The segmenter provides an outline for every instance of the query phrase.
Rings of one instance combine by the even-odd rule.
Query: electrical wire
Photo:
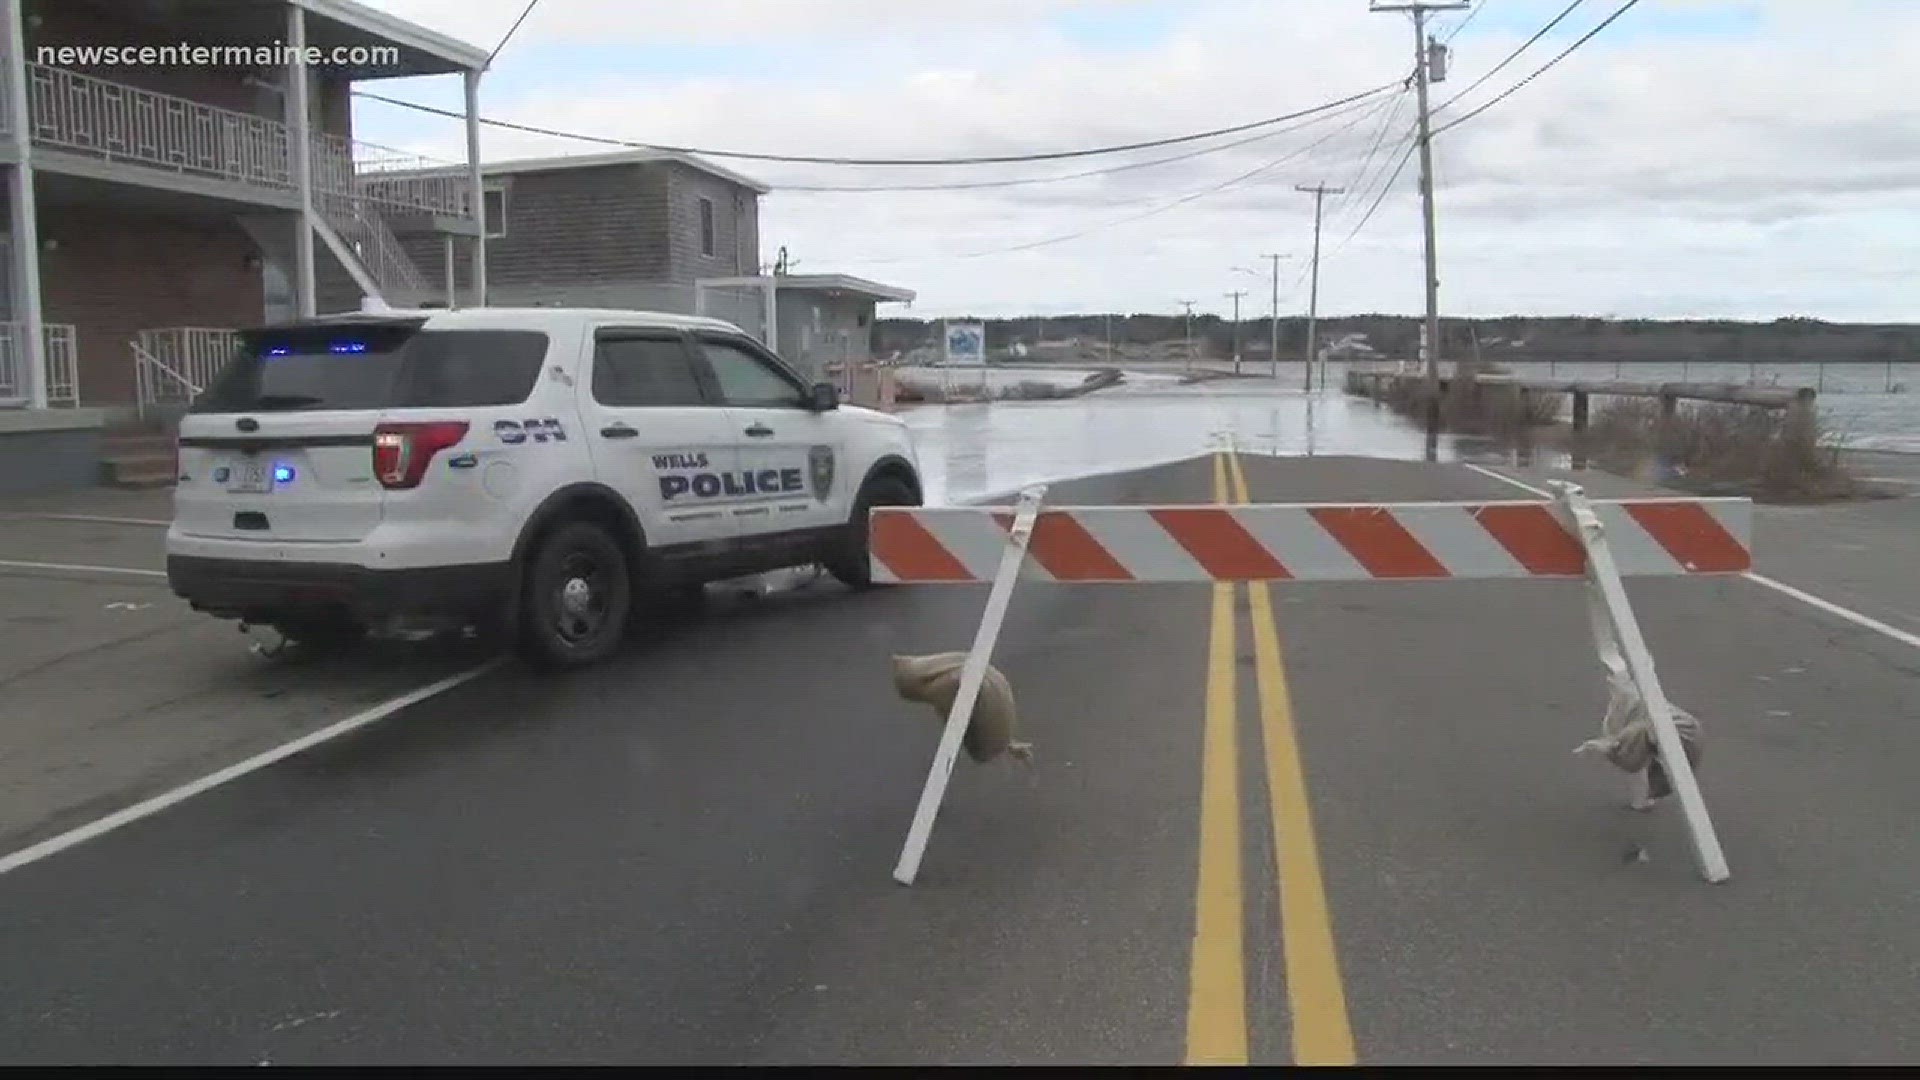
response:
[[[1448,44],[1466,28],[1488,4],[1492,0],[1482,0],[1479,4],[1470,10],[1459,23],[1450,30],[1442,41],[1443,44]]]
[[[1394,101],[1390,110],[1386,112],[1369,148],[1359,167],[1347,184],[1343,185],[1350,191],[1355,190],[1361,178],[1367,173],[1384,142],[1387,133],[1391,128],[1401,109],[1412,93],[1411,89],[1404,87]]]
[[[1481,114],[1508,97],[1553,67],[1639,3],[1641,0],[1627,0],[1624,4],[1603,21],[1545,64],[1489,101],[1433,130],[1432,135],[1436,136],[1457,127]]]
[[[951,259],[974,259],[1026,251],[1080,239],[1098,232],[1154,217],[1244,183],[1312,151],[1364,122],[1374,110],[1384,109],[1387,102],[1374,103],[1371,109],[1358,111],[1346,124],[1295,150],[1228,179],[1186,194],[1138,213],[1098,223],[1079,230],[1005,247],[945,256],[915,256],[851,259],[847,261],[867,265],[911,263]]]
[[[1398,80],[1333,101],[1256,121],[1184,135],[1083,149],[1029,154],[943,158],[868,158],[804,155],[787,155],[650,143],[559,130],[483,117],[478,122],[494,127],[580,141],[668,153],[697,155],[709,157],[807,164],[874,166],[941,166],[1003,164],[1088,157],[1195,142],[1248,131],[1333,110],[1392,88]],[[364,91],[352,91],[355,96],[426,113],[465,120],[463,113]]]
[[[1381,188],[1366,212],[1334,249],[1335,256],[1345,248],[1372,218],[1399,177],[1418,146],[1418,139],[1411,139],[1385,184]]]
[[[779,193],[861,193],[958,191],[1006,188],[1059,182],[1105,176],[1188,160],[1271,139],[1295,132],[1369,106],[1364,100],[1338,111],[1318,114],[1295,124],[1217,145],[1168,156],[1097,169],[1050,176],[964,182],[894,185],[808,185],[776,184]]]
[[[1379,171],[1369,174],[1369,170],[1383,145],[1388,131],[1392,130],[1394,120],[1398,118],[1402,106],[1413,96],[1409,76],[1409,86],[1397,97],[1376,133],[1374,141],[1353,177],[1343,185],[1347,191],[1335,203],[1335,218],[1342,223],[1351,218],[1351,208],[1358,206],[1366,198],[1365,193],[1388,167],[1383,161]]]
[[[1573,0],[1557,16],[1506,57],[1464,89],[1433,109],[1433,114],[1438,114],[1469,94],[1515,60],[1585,2],[1585,0]]]
[[[519,16],[494,48],[489,54],[483,68],[490,68],[493,61],[504,48],[528,17],[539,4],[540,0],[529,0]]]

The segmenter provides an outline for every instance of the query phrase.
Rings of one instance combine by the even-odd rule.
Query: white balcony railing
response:
[[[47,398],[50,405],[71,406],[78,404],[77,352],[77,335],[75,326],[68,324],[42,324],[42,334],[48,372]],[[0,322],[0,402],[20,402],[27,397],[27,328],[24,322]]]
[[[281,190],[292,189],[285,127],[269,119],[104,80],[48,65],[28,64],[31,137],[36,144],[97,157]]]
[[[106,80],[50,65],[28,64],[31,136],[36,144],[117,162],[136,164],[283,192],[297,188],[289,157],[288,128],[279,121]],[[328,134],[313,135],[312,167],[317,200],[365,200],[387,211],[421,211],[457,217],[472,217],[465,177],[455,166]]]
[[[459,218],[472,218],[470,179],[464,170],[455,165],[364,142],[350,142],[332,134],[315,137],[314,169],[316,193],[321,197],[353,197],[374,204],[383,211],[424,212]]]
[[[221,328],[172,327],[142,330],[132,344],[136,367],[137,403],[142,410],[154,405],[187,404],[209,385],[234,354],[240,340],[237,331]]]

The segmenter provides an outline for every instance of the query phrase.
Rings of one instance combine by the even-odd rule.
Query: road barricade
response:
[[[1585,580],[1595,641],[1612,693],[1632,699],[1650,722],[1662,765],[1682,806],[1701,873],[1710,882],[1724,881],[1729,873],[1668,702],[1625,592],[1623,577],[1741,574],[1751,568],[1751,501],[1731,498],[1650,498],[1591,500],[1574,484],[1557,483],[1553,502],[1530,501],[1042,507],[1046,486],[1028,488],[1013,507],[875,507],[868,522],[873,579],[886,584],[990,584],[986,607],[894,877],[903,884],[913,883],[1016,581],[1084,584],[1561,578]]]

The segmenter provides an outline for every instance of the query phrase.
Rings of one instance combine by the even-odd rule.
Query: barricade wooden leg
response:
[[[961,681],[901,855],[894,871],[894,879],[905,886],[913,884],[966,732],[1004,619],[1045,491],[1044,485],[1027,489],[1021,497],[973,645],[961,672]]]

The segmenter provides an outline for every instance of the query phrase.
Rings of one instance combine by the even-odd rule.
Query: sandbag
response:
[[[1019,760],[1031,759],[1031,745],[1017,740],[1017,714],[1011,686],[1002,673],[989,664],[962,743],[967,753],[976,762],[988,762],[1007,752]],[[958,695],[963,668],[968,654],[962,651],[918,656],[891,656],[895,689],[901,698],[931,706],[943,726]]]
[[[1657,740],[1645,702],[1625,677],[1616,676],[1609,679],[1609,705],[1602,721],[1602,736],[1582,743],[1575,752],[1598,753],[1627,773],[1647,772],[1647,799],[1649,803],[1672,794],[1671,779],[1660,761]],[[1702,727],[1698,717],[1669,702],[1670,711],[1689,764],[1697,773],[1703,757]]]

